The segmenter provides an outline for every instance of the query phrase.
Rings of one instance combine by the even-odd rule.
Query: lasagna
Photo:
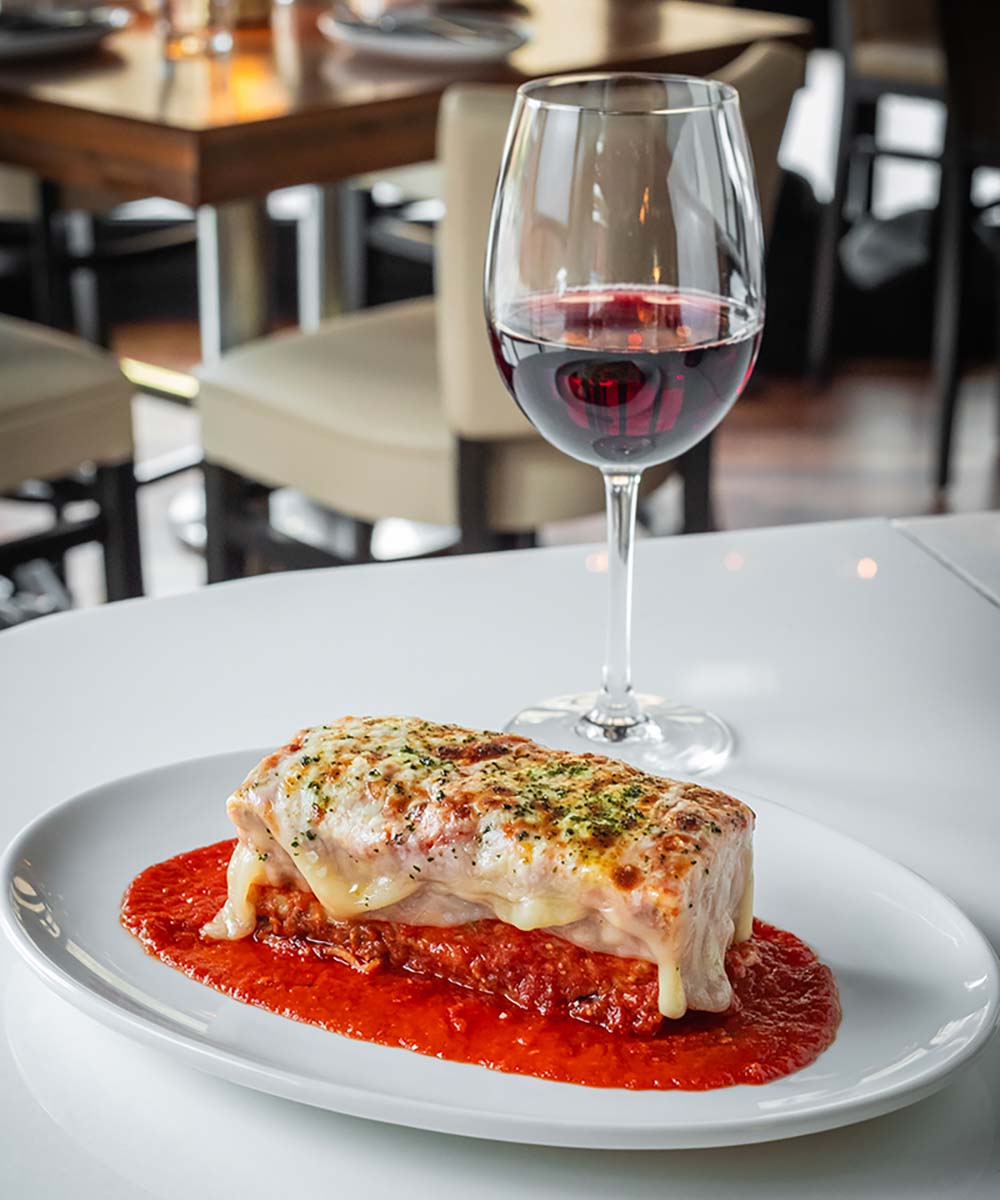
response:
[[[724,960],[731,945],[751,937],[753,811],[720,791],[645,774],[615,759],[546,749],[522,737],[396,717],[347,718],[302,732],[258,764],[227,802],[238,837],[228,868],[226,902],[202,934],[215,939],[259,938],[366,970],[398,969],[443,979],[546,1013],[560,1013],[617,1031],[647,1033],[692,1009],[723,1013],[734,999]]]

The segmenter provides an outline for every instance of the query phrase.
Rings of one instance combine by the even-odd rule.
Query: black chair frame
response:
[[[181,221],[165,228],[124,234],[109,231],[106,220],[87,211],[66,211],[61,186],[51,181],[40,180],[37,191],[37,217],[33,225],[29,255],[34,316],[40,323],[74,332],[94,344],[109,348],[110,334],[107,318],[107,271],[116,264],[124,262],[136,267],[196,242],[195,221]]]
[[[832,0],[831,23],[833,45],[844,61],[844,80],[836,154],[833,198],[822,209],[817,240],[806,367],[811,380],[820,387],[828,382],[832,364],[832,343],[838,281],[838,250],[848,212],[853,216],[871,211],[875,161],[880,157],[941,163],[944,171],[946,158],[878,145],[876,137],[876,113],[879,99],[889,94],[930,99],[943,99],[942,89],[859,75],[852,68],[854,36],[849,0]]]
[[[1000,167],[1000,92],[995,61],[1000,32],[1000,12],[995,4],[983,5],[965,0],[941,0],[941,26],[948,67],[948,113],[940,210],[940,237],[934,321],[934,361],[935,389],[939,407],[938,436],[933,479],[940,493],[949,485],[959,389],[964,358],[961,336],[964,294],[974,254],[991,248],[988,236],[985,247],[975,237],[980,212],[972,200],[973,173],[977,167]]]
[[[0,543],[0,575],[7,575],[23,564],[39,559],[50,561],[60,578],[64,578],[64,556],[71,547],[92,542],[100,543],[103,550],[106,593],[109,601],[138,597],[144,594],[136,500],[136,480],[132,459],[115,464],[96,466],[91,478],[80,476],[43,484],[31,483],[9,494],[8,498],[27,503],[40,503],[52,508],[55,518],[52,527],[37,533]],[[93,516],[74,519],[65,517],[65,508],[69,503],[81,500],[95,500],[99,511]]]
[[[371,551],[372,523],[354,519],[355,555],[344,557],[294,539],[273,528],[268,518],[267,498],[270,490],[217,462],[207,461],[203,464],[206,498],[206,555],[208,583],[244,577],[255,557],[261,565],[293,570],[373,562]],[[457,481],[460,537],[455,545],[422,557],[440,557],[454,554],[529,548],[536,544],[535,532],[512,533],[498,532],[489,526],[483,481],[489,470],[490,443],[458,439]],[[712,439],[711,435],[678,460],[678,469],[684,483],[683,533],[706,532],[715,528],[711,491]]]

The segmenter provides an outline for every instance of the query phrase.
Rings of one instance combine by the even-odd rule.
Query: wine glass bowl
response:
[[[514,398],[541,434],[565,453],[604,470],[615,467],[637,470],[681,456],[712,431],[736,400],[753,366],[760,335],[760,325],[746,314],[713,297],[654,288],[639,291],[618,287],[596,290],[570,290],[559,295],[532,298],[490,329],[494,354]]]
[[[721,764],[732,747],[732,735],[713,715],[632,692],[630,670],[631,586],[636,502],[642,469],[682,456],[707,437],[736,401],[752,372],[763,325],[763,241],[752,165],[735,90],[723,84],[680,76],[608,74],[546,78],[524,85],[518,92],[494,201],[486,268],[486,312],[494,358],[512,397],[542,436],[562,451],[603,471],[608,501],[610,608],[603,688],[594,695],[559,698],[521,713],[510,726],[558,746],[614,744],[615,752],[654,769],[708,770]]]

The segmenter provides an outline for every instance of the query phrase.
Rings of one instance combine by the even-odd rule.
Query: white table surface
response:
[[[897,527],[924,546],[946,566],[953,570],[1000,605],[1000,511],[916,518],[894,522]]]
[[[637,684],[710,706],[730,719],[741,737],[738,752],[716,783],[769,796],[843,830],[906,863],[950,894],[1000,947],[1000,609],[888,521],[871,520],[650,542],[640,546],[636,623]],[[157,601],[139,601],[51,618],[0,635],[0,743],[7,779],[0,802],[0,843],[42,809],[99,782],[179,758],[282,741],[295,728],[348,712],[406,712],[496,727],[526,701],[593,684],[599,666],[605,585],[594,549],[567,548],[467,559],[274,576]],[[0,949],[0,1194],[14,1198],[248,1200],[306,1187],[339,1196],[550,1197],[859,1198],[996,1200],[1000,1178],[1000,1040],[953,1086],[911,1108],[860,1126],[780,1143],[716,1151],[613,1153],[535,1149],[432,1135],[342,1117],[263,1096],[207,1077],[107,1031],[50,995],[4,944]]]

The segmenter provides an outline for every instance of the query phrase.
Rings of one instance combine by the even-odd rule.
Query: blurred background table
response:
[[[529,29],[531,39],[504,64],[458,68],[375,59],[326,42],[314,24],[321,5],[276,6],[271,27],[239,32],[231,57],[164,63],[157,35],[144,22],[108,40],[103,53],[73,62],[7,66],[0,78],[0,161],[26,167],[59,184],[98,188],[123,199],[157,195],[198,208],[200,319],[204,358],[260,334],[266,322],[267,239],[263,235],[265,193],[304,182],[327,185],[315,204],[314,279],[305,287],[317,318],[351,306],[349,259],[357,231],[341,182],[365,172],[432,159],[437,107],[444,88],[457,79],[512,80],[559,72],[624,68],[709,73],[761,39],[809,43],[810,23],[780,15],[672,0],[640,0],[624,5],[608,0],[529,0],[518,20]]]

